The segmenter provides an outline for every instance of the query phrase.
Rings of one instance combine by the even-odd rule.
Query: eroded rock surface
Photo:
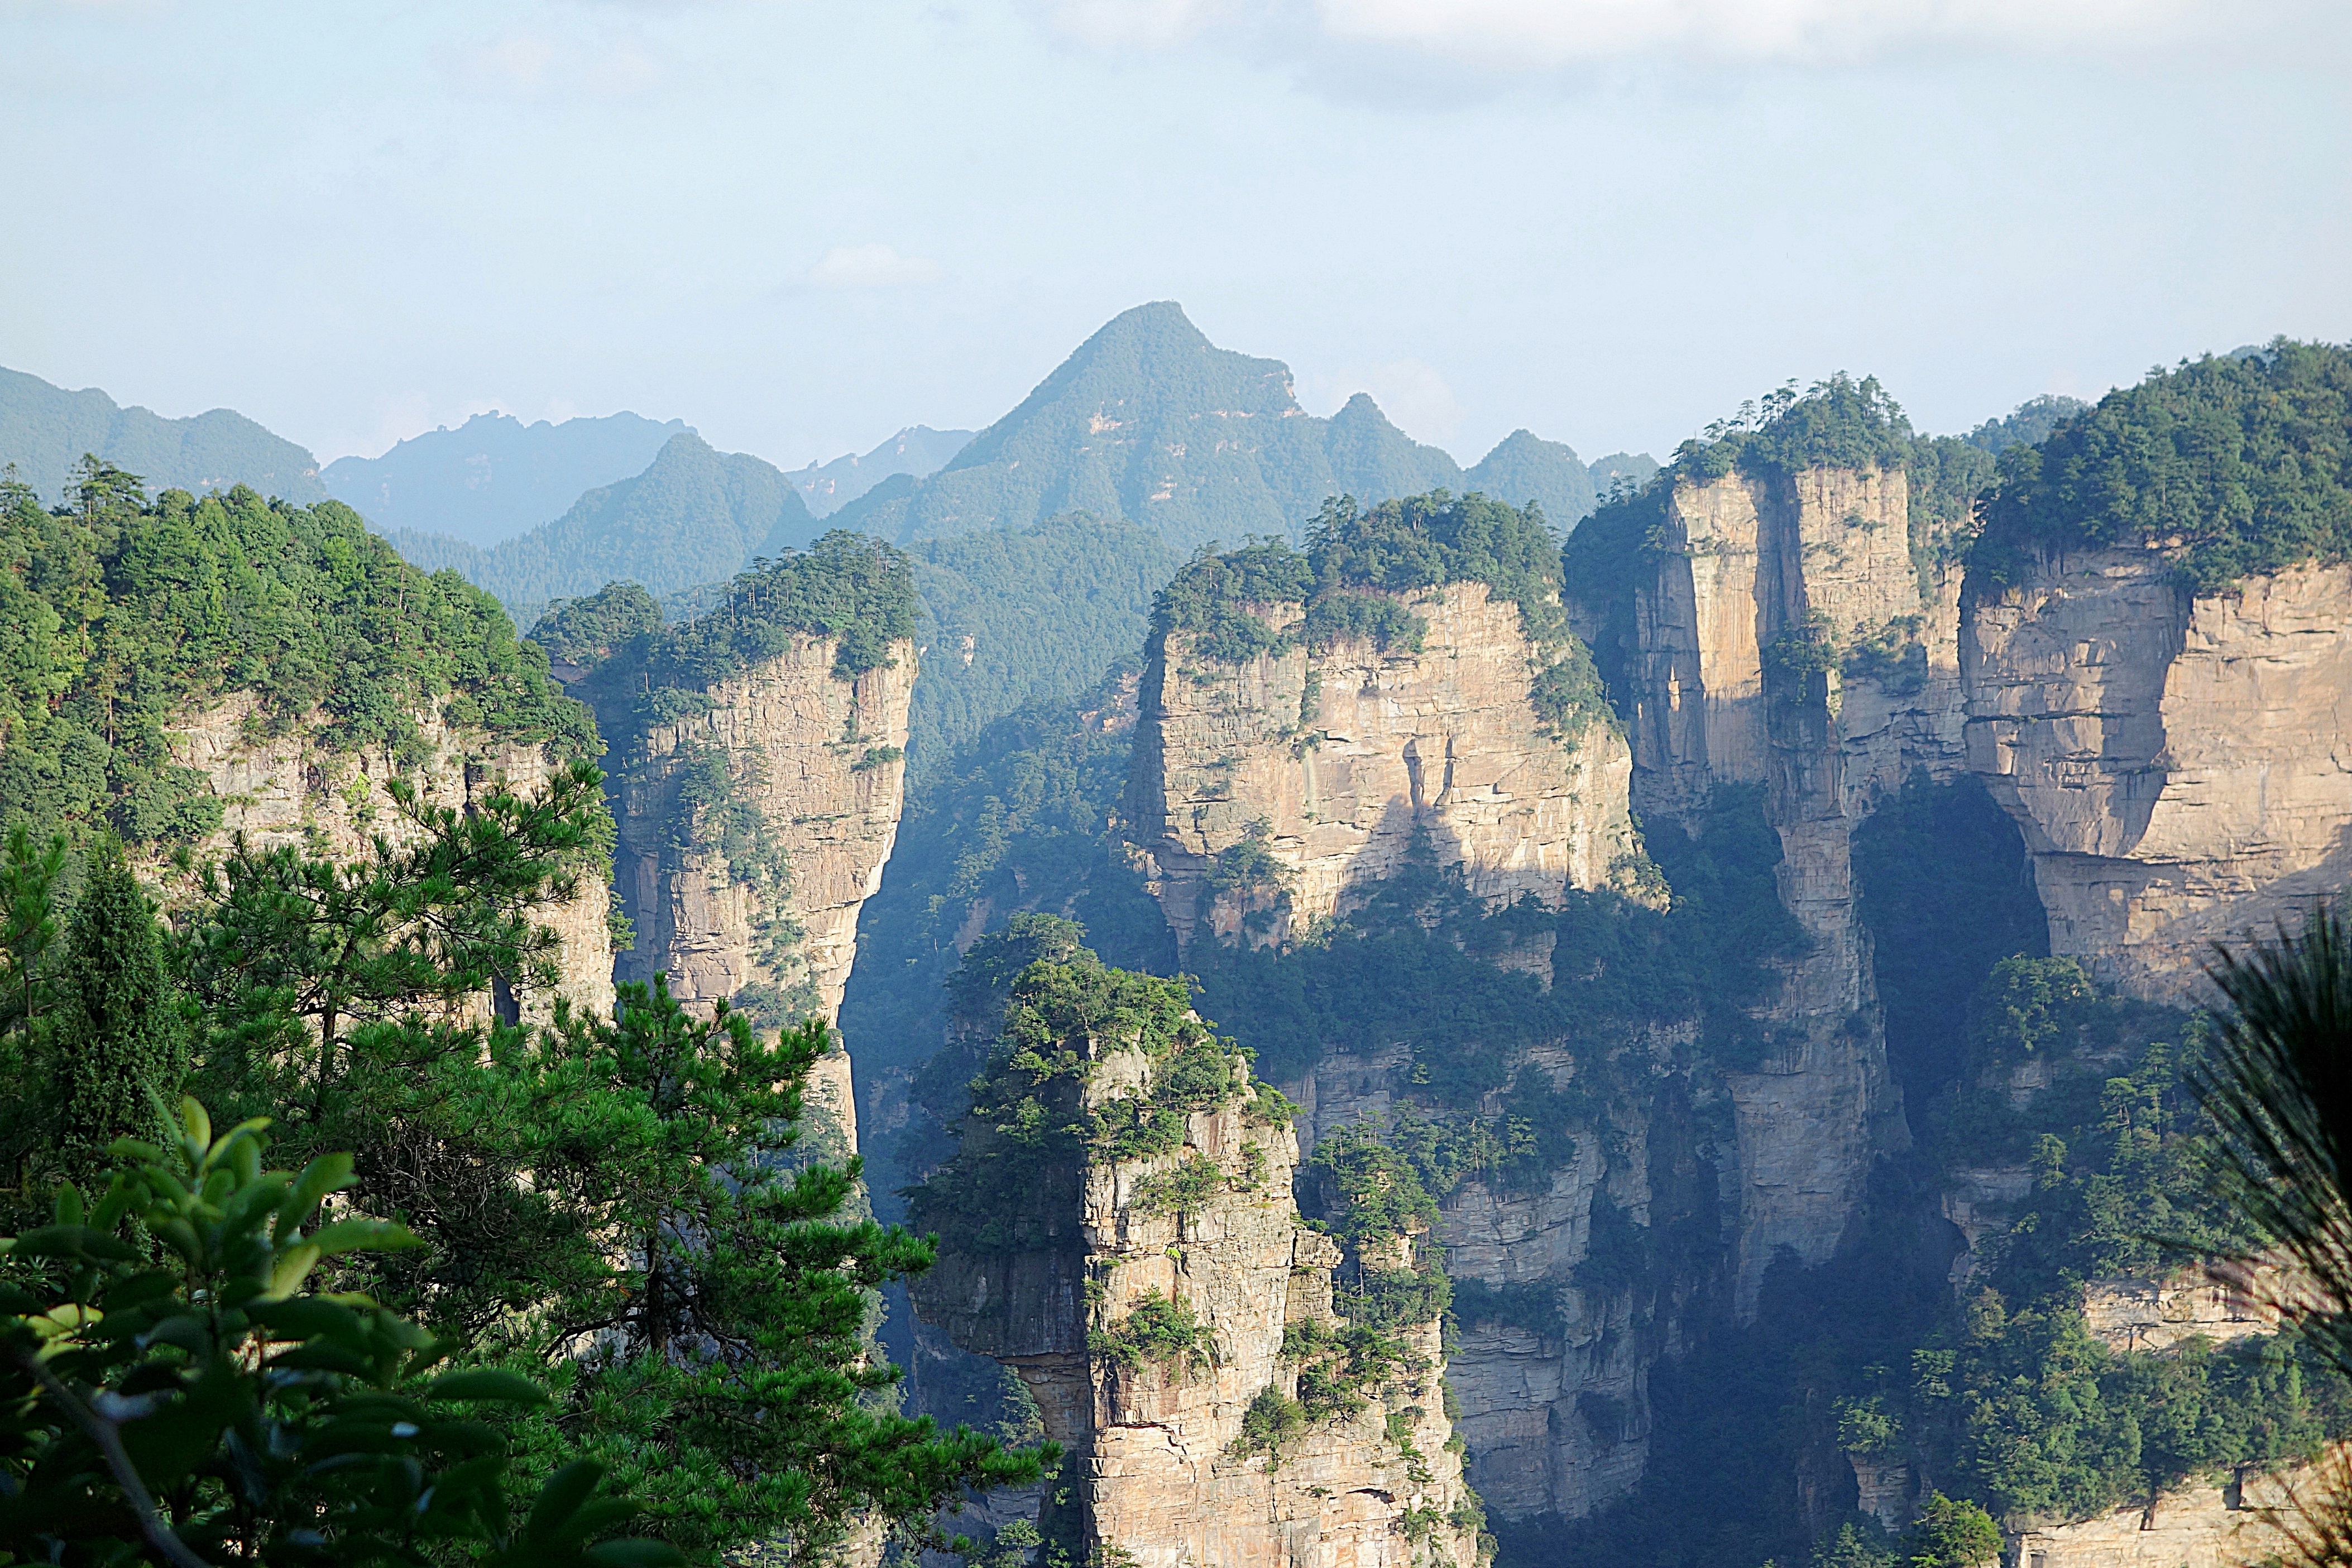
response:
[[[2337,1443],[2313,1465],[2294,1467],[2273,1475],[2254,1470],[2222,1480],[2203,1479],[2164,1492],[2147,1505],[2126,1507],[2089,1520],[2025,1531],[2012,1539],[2003,1558],[2021,1568],[2237,1568],[2294,1555],[2289,1539],[2277,1523],[2280,1515],[2342,1473],[2347,1447]]]
[[[707,708],[645,729],[616,759],[614,880],[635,930],[635,948],[621,956],[620,979],[645,979],[667,972],[675,996],[702,1008],[725,998],[767,1024],[803,1012],[835,1018],[855,956],[858,912],[878,886],[904,806],[904,751],[917,653],[909,642],[893,643],[889,662],[848,681],[835,677],[834,640],[796,634],[785,653],[703,687]],[[854,1150],[856,1128],[846,1053],[835,1050],[820,1061],[811,1086]]]
[[[543,747],[506,742],[481,731],[451,727],[436,713],[416,716],[420,751],[397,759],[383,747],[334,752],[317,743],[323,725],[292,724],[275,735],[260,733],[253,721],[255,699],[242,692],[166,729],[174,761],[203,773],[223,806],[222,827],[197,849],[199,855],[222,853],[239,832],[258,848],[292,843],[346,862],[367,855],[376,834],[402,845],[418,834],[384,787],[397,778],[415,787],[423,805],[465,811],[500,789],[529,798],[559,767]],[[558,935],[557,981],[551,988],[525,985],[510,999],[518,1017],[543,1020],[560,994],[584,1011],[609,1014],[614,999],[609,884],[601,863],[581,867],[572,898],[546,903],[532,915]]]
[[[1244,1441],[1244,1416],[1268,1388],[1287,1398],[1298,1395],[1299,1357],[1286,1354],[1286,1332],[1343,1327],[1332,1301],[1339,1246],[1301,1223],[1291,1188],[1299,1146],[1287,1124],[1254,1122],[1242,1101],[1187,1115],[1182,1147],[1149,1160],[1090,1160],[1073,1212],[1041,1217],[1044,1240],[1019,1253],[972,1254],[950,1248],[914,1288],[918,1310],[962,1346],[1013,1366],[1036,1398],[1047,1436],[1070,1449],[1084,1549],[1115,1547],[1139,1568],[1213,1563],[1282,1568],[1348,1568],[1476,1563],[1480,1549],[1445,1407],[1444,1333],[1435,1320],[1400,1330],[1412,1355],[1406,1371],[1356,1413],[1310,1422],[1272,1455]],[[1122,1359],[1105,1337],[1152,1301],[1181,1302],[1205,1331],[1205,1352],[1189,1362]],[[1152,1067],[1138,1050],[1090,1040],[1097,1069],[1084,1089],[1088,1107],[1151,1084]],[[1195,1207],[1171,1211],[1146,1197],[1154,1185],[1198,1161],[1214,1167],[1216,1190]]]
[[[2212,942],[2258,929],[2343,887],[2352,862],[2352,568],[2309,566],[2245,580],[2228,592],[2192,599],[2158,552],[2100,550],[2043,556],[2017,583],[1976,593],[1960,635],[1968,699],[1967,760],[2023,831],[2056,954],[2079,957],[2097,977],[2145,996],[2180,999],[2193,991]]]
[[[1417,833],[1425,833],[1440,865],[1458,868],[1473,893],[1503,903],[1528,893],[1556,905],[1568,887],[1600,887],[1634,845],[1625,791],[1630,762],[1623,741],[1604,717],[1568,738],[1545,735],[1529,698],[1534,679],[1550,661],[1522,633],[1517,605],[1490,598],[1486,583],[1461,581],[1407,599],[1427,623],[1422,652],[1381,654],[1368,640],[1349,639],[1318,654],[1298,646],[1236,666],[1198,660],[1187,633],[1171,632],[1146,671],[1136,788],[1136,835],[1156,861],[1158,896],[1182,945],[1205,929],[1220,939],[1280,943],[1402,866]],[[1296,604],[1266,607],[1277,631],[1300,620]],[[1262,847],[1278,876],[1252,876],[1251,846]]]

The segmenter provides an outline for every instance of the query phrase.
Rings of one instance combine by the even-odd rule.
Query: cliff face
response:
[[[397,777],[415,785],[423,804],[465,810],[499,789],[529,796],[557,768],[542,748],[497,740],[481,731],[455,728],[432,713],[416,719],[423,760],[396,759],[383,748],[333,753],[315,743],[320,727],[296,724],[278,736],[256,738],[247,731],[255,703],[249,694],[239,694],[167,729],[174,761],[202,772],[223,804],[222,826],[198,850],[199,855],[221,853],[237,832],[260,848],[292,842],[346,862],[364,856],[378,833],[399,844],[414,833],[383,786]],[[610,1013],[614,998],[609,885],[600,864],[583,867],[573,897],[542,905],[532,915],[559,936],[559,980],[551,991],[527,990],[512,999],[521,1018],[547,1018],[558,994],[586,1011]]]
[[[1960,635],[1967,689],[1967,759],[2024,832],[2054,953],[2081,958],[2097,977],[2145,996],[2179,998],[2192,991],[2212,941],[2262,928],[2344,885],[2352,860],[2352,568],[2310,566],[2247,580],[2228,593],[2191,598],[2157,552],[2103,550],[2040,557],[2015,584],[1975,595]]]
[[[2294,1467],[2277,1475],[2252,1472],[2221,1482],[2199,1481],[2162,1493],[2146,1506],[2126,1507],[2086,1521],[2028,1531],[2010,1541],[2005,1557],[2021,1568],[2228,1568],[2294,1556],[2291,1542],[2276,1522],[2281,1513],[2294,1511],[2297,1500],[2342,1474],[2348,1447],[2336,1443],[2314,1465]]]
[[[889,662],[847,682],[834,676],[835,642],[795,634],[783,653],[705,685],[697,695],[708,706],[644,730],[616,762],[614,881],[636,936],[634,949],[621,956],[618,978],[642,980],[667,972],[675,996],[703,1007],[725,998],[770,1024],[793,1012],[836,1013],[855,956],[857,913],[877,886],[903,809],[908,708],[918,663],[910,642],[892,643]],[[813,1086],[854,1149],[856,1134],[846,1054],[836,1050],[820,1061]]]
[[[1318,1410],[1306,1379],[1336,1371],[1332,1347],[1347,1327],[1334,1305],[1333,1271],[1342,1249],[1302,1223],[1291,1192],[1299,1147],[1288,1124],[1255,1119],[1243,1100],[1185,1113],[1181,1145],[1146,1159],[1094,1156],[1035,1182],[1025,1247],[1015,1251],[962,1249],[951,1237],[937,1268],[915,1283],[917,1309],[963,1347],[1012,1365],[1034,1395],[1047,1436],[1069,1449],[1070,1511],[1046,1521],[1087,1561],[1112,1547],[1140,1568],[1202,1563],[1314,1568],[1477,1563],[1477,1528],[1445,1410],[1443,1332],[1434,1319],[1393,1330],[1402,1355],[1384,1380],[1361,1385],[1353,1408]],[[1079,1109],[1093,1113],[1153,1088],[1165,1065],[1116,1039],[1090,1038]],[[1164,1197],[1179,1177],[1194,1184],[1184,1198]]]
[[[1764,1268],[1784,1246],[1808,1265],[1828,1258],[1855,1211],[1872,1159],[1905,1139],[1899,1106],[1888,1081],[1868,935],[1856,919],[1850,849],[1853,830],[1879,797],[1917,768],[1946,777],[1958,764],[1957,573],[1923,573],[1912,559],[1907,484],[1903,473],[1815,469],[1775,479],[1739,474],[1676,486],[1667,501],[1663,538],[1631,585],[1630,643],[1618,654],[1634,701],[1633,805],[1646,820],[1692,816],[1720,784],[1760,783],[1782,853],[1780,896],[1812,941],[1811,952],[1787,966],[1780,995],[1759,1014],[1773,1048],[1757,1071],[1727,1077],[1738,1121],[1739,1217],[1735,1291],[1738,1311],[1750,1312]],[[1581,619],[1597,625],[1600,607],[1584,606]]]
[[[1197,660],[1187,634],[1169,632],[1146,671],[1137,779],[1136,837],[1150,848],[1161,905],[1183,946],[1205,930],[1220,940],[1281,943],[1316,919],[1347,909],[1353,893],[1397,871],[1418,832],[1428,834],[1440,863],[1459,868],[1471,892],[1500,903],[1531,893],[1555,905],[1567,887],[1600,887],[1635,844],[1625,800],[1630,762],[1623,741],[1604,718],[1563,739],[1543,734],[1529,697],[1547,659],[1521,631],[1517,605],[1490,599],[1486,583],[1460,581],[1408,600],[1427,622],[1422,651],[1381,655],[1368,639],[1348,639],[1319,653],[1298,646],[1236,666]],[[1291,627],[1304,613],[1297,604],[1267,607],[1276,630]]]

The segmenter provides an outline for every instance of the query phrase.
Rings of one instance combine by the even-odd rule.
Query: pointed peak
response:
[[[1087,359],[1110,351],[1130,351],[1139,355],[1173,350],[1213,350],[1214,347],[1175,301],[1158,301],[1139,305],[1124,311],[1097,329],[1071,356],[1072,361]]]

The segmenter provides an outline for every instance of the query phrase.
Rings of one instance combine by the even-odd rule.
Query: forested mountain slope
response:
[[[320,477],[327,492],[365,515],[381,532],[405,530],[443,535],[486,549],[562,516],[586,492],[643,472],[670,437],[688,430],[682,421],[654,422],[631,413],[526,424],[512,416],[494,412],[474,415],[455,430],[445,427],[401,441],[378,457],[344,456],[327,465]]]
[[[139,406],[122,407],[97,389],[70,392],[23,372],[0,369],[0,464],[14,464],[17,478],[51,505],[66,497],[74,467],[87,453],[142,476],[155,489],[179,487],[196,494],[246,484],[261,493],[305,504],[327,498],[316,460],[308,451],[226,408],[187,418],[168,419]]]
[[[595,592],[610,581],[635,580],[657,595],[728,580],[757,556],[807,543],[816,527],[786,476],[758,457],[717,452],[689,431],[669,436],[644,472],[581,496],[561,517],[486,551],[444,534],[399,529],[386,535],[404,557],[431,571],[451,567],[499,597],[527,625],[551,601]]]
[[[993,527],[1023,528],[1058,513],[1082,511],[1155,528],[1171,546],[1187,551],[1211,539],[1297,531],[1330,496],[1348,492],[1365,503],[1444,487],[1458,491],[1489,481],[1528,488],[1506,498],[1573,507],[1557,521],[1570,522],[1590,505],[1574,455],[1556,444],[1508,441],[1467,477],[1450,455],[1406,437],[1360,392],[1328,421],[1307,414],[1297,402],[1286,365],[1217,348],[1170,301],[1128,310],[1088,339],[1014,410],[972,439],[930,478],[887,480],[836,516],[840,525],[906,542]]]

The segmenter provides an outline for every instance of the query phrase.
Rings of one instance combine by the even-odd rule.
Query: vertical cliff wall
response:
[[[2192,597],[2160,551],[2107,549],[2036,554],[2012,582],[1973,589],[1960,638],[1967,694],[1967,761],[2022,830],[2049,923],[2052,952],[2080,958],[2097,977],[2145,996],[2181,998],[2193,991],[2213,941],[2256,930],[2345,886],[2352,863],[2352,567],[2308,566],[2246,579],[2226,592]]]
[[[1887,1077],[1868,934],[1855,917],[1851,833],[1878,798],[1918,768],[1946,777],[1958,765],[1958,574],[1918,559],[1902,470],[1815,468],[1680,480],[1661,497],[1657,524],[1614,582],[1584,584],[1577,617],[1617,673],[1633,708],[1633,807],[1647,821],[1696,821],[1718,785],[1760,782],[1781,851],[1780,899],[1810,937],[1811,951],[1786,966],[1780,995],[1759,1014],[1772,1048],[1754,1071],[1727,1075],[1738,1118],[1739,1216],[1735,1292],[1739,1311],[1751,1311],[1763,1270],[1784,1247],[1807,1264],[1827,1259],[1855,1213],[1873,1158],[1904,1141],[1900,1107]]]
[[[1135,838],[1150,850],[1159,899],[1181,945],[1206,932],[1220,940],[1281,944],[1399,869],[1418,836],[1481,897],[1505,904],[1528,893],[1556,906],[1566,889],[1603,886],[1635,848],[1625,789],[1631,765],[1624,742],[1603,713],[1584,716],[1572,735],[1549,734],[1530,699],[1536,681],[1554,661],[1523,632],[1519,609],[1474,580],[1391,597],[1426,620],[1420,649],[1383,654],[1370,638],[1351,635],[1318,651],[1297,636],[1282,651],[1228,664],[1202,656],[1197,637],[1173,630],[1154,641],[1145,675],[1133,805]],[[1305,612],[1296,603],[1264,607],[1276,632],[1297,632]]]
[[[1349,1323],[1370,1296],[1334,1303],[1342,1248],[1301,1222],[1292,1188],[1299,1150],[1284,1103],[1251,1085],[1245,1062],[1189,1014],[1181,985],[1103,970],[1087,961],[1025,972],[956,1160],[917,1197],[917,1222],[945,1232],[940,1264],[915,1283],[917,1309],[963,1347],[1012,1365],[1034,1393],[1048,1436],[1068,1448],[1067,1501],[1043,1521],[1079,1561],[1112,1549],[1140,1568],[1223,1563],[1325,1567],[1477,1563],[1477,1521],[1446,1414],[1443,1335],[1434,1315]],[[1353,1261],[1390,1279],[1410,1276],[1411,1238],[1394,1256]]]
[[[903,810],[908,709],[918,661],[911,641],[891,643],[887,661],[848,680],[836,674],[836,640],[793,632],[773,655],[684,690],[674,717],[643,725],[614,758],[614,882],[635,929],[635,947],[620,956],[618,977],[639,980],[667,973],[675,996],[704,1007],[725,998],[768,1025],[807,1012],[835,1018],[855,956],[857,914],[878,885]],[[820,1062],[813,1087],[855,1149],[856,1125],[847,1056],[837,1050]]]
[[[543,747],[500,740],[481,730],[451,726],[435,713],[415,716],[417,744],[396,758],[383,746],[338,752],[320,744],[324,724],[295,724],[274,735],[257,734],[252,695],[236,694],[166,728],[174,762],[200,772],[223,807],[221,827],[198,847],[198,855],[221,853],[237,833],[260,848],[292,842],[343,861],[363,857],[376,834],[401,844],[415,832],[384,787],[397,778],[415,786],[424,805],[465,810],[495,790],[505,789],[528,797],[559,768]],[[512,999],[521,1018],[544,1019],[560,994],[579,1009],[607,1014],[614,1001],[609,884],[602,863],[581,867],[573,897],[534,909],[533,916],[558,935],[558,981],[551,989],[525,988]]]

